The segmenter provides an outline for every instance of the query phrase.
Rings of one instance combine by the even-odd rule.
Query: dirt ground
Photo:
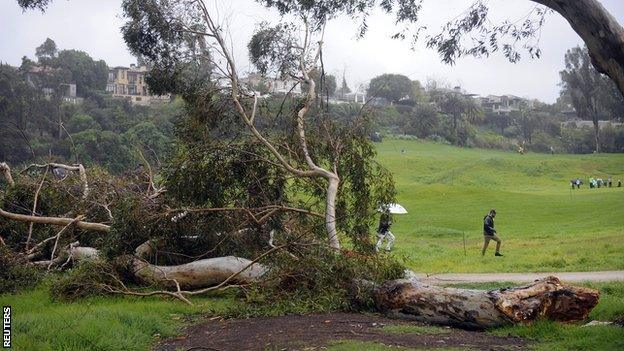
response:
[[[208,320],[188,328],[184,332],[184,336],[163,341],[156,349],[165,351],[188,350],[322,350],[332,341],[347,340],[369,341],[392,346],[399,346],[411,348],[464,348],[474,350],[521,350],[526,349],[527,342],[517,337],[496,337],[483,332],[449,329],[447,333],[425,334],[393,334],[383,330],[384,325],[410,325],[423,326],[423,324],[388,319],[380,316],[349,313],[334,313],[299,316],[289,316],[231,320]]]

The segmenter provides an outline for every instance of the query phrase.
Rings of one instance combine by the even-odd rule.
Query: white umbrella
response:
[[[408,212],[402,205],[394,203],[390,204],[388,204],[384,205],[378,209],[378,211],[382,212],[387,208],[391,214],[407,214]]]

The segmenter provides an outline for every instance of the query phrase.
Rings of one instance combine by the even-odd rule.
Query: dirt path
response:
[[[530,282],[551,275],[556,276],[566,282],[580,282],[589,281],[593,282],[614,281],[624,281],[624,271],[599,271],[595,272],[568,272],[546,273],[451,273],[427,275],[425,274],[416,274],[416,277],[424,282],[431,284],[479,283],[486,282],[510,282],[521,283]]]
[[[525,350],[527,345],[524,340],[514,337],[498,337],[482,332],[447,329],[432,330],[427,333],[390,333],[382,328],[387,325],[400,325],[423,326],[423,324],[389,319],[379,316],[348,313],[333,313],[298,316],[290,316],[257,318],[241,320],[209,320],[190,327],[184,332],[185,336],[165,341],[158,346],[157,350],[169,351],[178,350],[222,350],[322,350],[332,341],[347,340],[369,341],[391,346],[432,349],[439,348],[465,348],[473,350]]]

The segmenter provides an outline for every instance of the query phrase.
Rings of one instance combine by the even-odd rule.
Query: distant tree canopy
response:
[[[622,118],[622,113],[624,110],[624,97],[617,93],[617,88],[613,82],[606,76],[598,72],[591,64],[591,59],[586,48],[577,47],[567,51],[565,57],[565,69],[560,72],[562,89],[561,94],[567,96],[580,118],[593,121],[595,136],[595,150],[600,151],[600,129],[598,121],[601,119],[606,120],[614,118]]]
[[[36,74],[37,83],[42,87],[51,88],[57,92],[60,85],[69,83],[76,84],[77,96],[84,97],[96,91],[105,89],[108,76],[108,67],[105,61],[102,60],[96,61],[85,52],[76,50],[64,50],[58,51],[56,43],[48,37],[45,42],[36,49],[37,63],[43,67],[43,70],[32,76],[33,79]],[[26,75],[36,63],[24,56],[20,70]]]
[[[104,90],[108,79],[108,67],[105,61],[101,60],[97,61],[93,60],[86,52],[74,50],[61,50],[56,58],[51,64],[55,67],[70,72],[70,82],[75,83],[79,96],[84,96],[96,90]]]
[[[384,98],[391,102],[397,102],[403,99],[411,99],[413,96],[413,82],[407,77],[400,74],[383,74],[374,78],[370,81],[367,93],[368,97],[379,97]]]
[[[53,59],[57,57],[58,50],[55,42],[49,38],[47,38],[43,44],[36,48],[36,52],[35,55],[41,64],[47,64],[51,63]]]

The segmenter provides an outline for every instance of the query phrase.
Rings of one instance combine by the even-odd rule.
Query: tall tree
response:
[[[322,52],[324,26],[313,21],[313,16],[305,10],[297,17],[304,19],[299,33],[303,33],[303,38],[294,38],[289,31],[277,31],[278,35],[266,35],[268,28],[260,28],[262,47],[252,43],[250,53],[260,71],[288,74],[309,88],[302,98],[281,104],[275,115],[263,109],[265,103],[252,94],[239,82],[239,72],[223,33],[203,1],[190,1],[180,0],[154,2],[152,6],[146,6],[144,0],[124,0],[123,7],[128,20],[123,29],[124,38],[134,54],[140,54],[156,67],[179,67],[186,64],[187,52],[192,50],[195,42],[205,43],[211,55],[206,55],[219,73],[222,85],[209,80],[193,85],[186,85],[184,91],[179,91],[171,78],[163,80],[162,91],[179,92],[197,117],[197,127],[222,126],[231,136],[244,127],[250,133],[256,146],[264,149],[261,159],[281,170],[280,174],[293,177],[293,185],[300,189],[307,189],[315,199],[323,199],[325,233],[331,248],[341,248],[337,229],[342,229],[347,236],[359,235],[361,239],[354,240],[356,246],[368,240],[370,219],[382,198],[373,193],[371,186],[383,187],[392,183],[386,173],[379,174],[372,158],[374,154],[361,119],[357,119],[352,126],[340,127],[317,104],[320,88],[314,78],[314,73],[321,70],[320,59]],[[192,140],[209,142],[218,131],[213,128],[203,135],[195,134],[199,128],[193,127],[187,130],[197,136]],[[384,201],[389,200],[391,191],[381,191]],[[372,172],[382,176],[379,182],[369,182],[374,176]],[[289,53],[280,52],[273,48],[288,48]],[[293,56],[295,62],[279,62]],[[284,46],[285,41],[297,44]],[[220,113],[208,113],[217,109]],[[291,110],[283,111],[282,106]]]
[[[49,38],[46,38],[45,42],[40,45],[40,46],[36,48],[36,56],[40,64],[46,65],[50,65],[52,61],[56,58],[58,51],[57,47],[55,42]]]
[[[452,121],[453,135],[456,142],[459,142],[458,133],[458,128],[460,123],[475,123],[482,119],[483,115],[483,111],[472,98],[467,97],[455,91],[442,91],[438,92],[432,92],[432,98],[436,103],[441,111],[451,117]]]
[[[595,151],[600,153],[600,132],[599,119],[610,119],[613,115],[611,109],[618,111],[618,102],[621,102],[621,96],[613,96],[614,83],[597,71],[591,64],[591,60],[587,50],[588,49],[577,47],[567,51],[565,57],[565,69],[560,72],[562,91],[562,95],[569,96],[571,102],[579,117],[583,119],[592,120],[594,128]]]
[[[403,99],[412,99],[413,90],[412,81],[406,76],[399,74],[383,74],[374,78],[370,81],[367,93],[368,97],[379,97],[387,99],[390,103],[395,103]]]
[[[344,99],[345,99],[346,95],[350,93],[351,93],[351,89],[348,86],[345,75],[343,72],[342,82],[340,87],[337,91],[336,93],[339,98]]]
[[[105,90],[108,74],[108,65],[102,60],[94,61],[86,52],[75,50],[61,50],[51,66],[70,72],[67,83],[75,83],[78,95],[84,97],[96,90]]]

